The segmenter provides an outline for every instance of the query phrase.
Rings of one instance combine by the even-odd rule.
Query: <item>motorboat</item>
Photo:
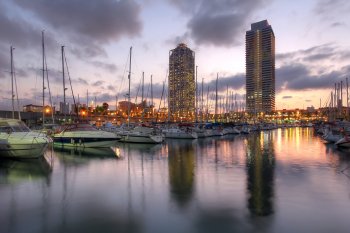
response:
[[[336,130],[326,130],[326,132],[322,137],[324,140],[330,143],[335,143],[339,141],[339,140],[343,138],[343,134],[340,131]]]
[[[72,124],[64,125],[61,131],[53,134],[52,136],[54,144],[57,148],[58,145],[70,147],[89,147],[93,148],[102,147],[108,147],[113,146],[120,137],[114,133],[99,130],[95,128],[89,124],[83,123],[74,123]]]
[[[241,132],[239,127],[237,126],[233,126],[235,127],[225,127],[222,131],[223,135],[232,134],[240,134]]]
[[[243,125],[240,132],[242,133],[240,134],[249,134],[251,130],[249,125]]]
[[[195,132],[190,128],[183,129],[177,128],[168,128],[170,129],[165,129],[162,131],[164,134],[166,139],[167,138],[185,139],[197,139],[198,137],[197,133]]]
[[[0,118],[0,157],[5,158],[37,158],[42,157],[48,145],[52,140],[48,137],[45,134],[31,131],[26,125],[25,123],[19,120],[15,119]]]
[[[194,129],[194,133],[195,131],[199,139],[200,138],[204,138],[210,136],[209,132],[206,128],[202,127],[203,128],[195,127]]]
[[[209,132],[210,136],[223,136],[223,132],[221,128],[211,128],[213,129],[209,129]]]
[[[337,141],[335,144],[337,147],[343,147],[350,148],[350,136],[344,136],[344,137]]]
[[[146,143],[155,144],[162,143],[164,140],[164,136],[154,128],[150,127],[140,126],[136,126],[136,127],[130,130],[123,131],[118,134],[121,137],[120,142],[131,143]]]

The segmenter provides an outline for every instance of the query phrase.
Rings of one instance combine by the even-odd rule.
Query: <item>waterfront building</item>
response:
[[[38,105],[28,104],[29,105],[24,105],[23,108],[23,112],[41,112],[43,111],[43,107],[42,105]]]
[[[173,121],[177,119],[193,120],[194,116],[195,106],[195,53],[190,49],[184,43],[180,43],[175,49],[169,51],[169,69],[168,92],[169,97],[168,99],[168,103],[171,119]]]
[[[251,24],[251,30],[246,32],[246,106],[247,112],[251,114],[268,113],[275,110],[275,37],[271,26],[266,19],[262,21]]]
[[[60,102],[60,113],[63,114],[70,114],[69,103]]]

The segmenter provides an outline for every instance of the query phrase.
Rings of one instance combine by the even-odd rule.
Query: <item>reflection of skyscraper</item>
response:
[[[174,49],[170,51],[169,58],[169,92],[169,107],[170,113],[172,117],[189,117],[193,116],[195,108],[195,80],[194,75],[195,57],[195,53],[186,46],[185,44],[181,43]]]
[[[248,141],[247,152],[247,159],[246,163],[247,169],[247,189],[249,197],[248,198],[248,207],[251,213],[260,216],[265,216],[271,214],[273,211],[273,195],[274,191],[273,187],[274,177],[274,152],[272,134],[270,131],[268,134],[261,133],[257,135],[255,134],[249,135]]]
[[[266,20],[258,22],[251,25],[251,30],[246,32],[246,104],[247,112],[251,113],[270,112],[275,110],[275,38],[273,30]]]
[[[168,141],[168,153],[169,181],[171,189],[171,195],[177,202],[181,206],[185,206],[189,202],[192,197],[193,190],[194,176],[195,159],[194,154],[194,149],[192,143],[190,142]],[[186,143],[180,145],[178,143]]]

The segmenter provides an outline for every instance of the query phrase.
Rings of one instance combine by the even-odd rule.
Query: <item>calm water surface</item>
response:
[[[243,136],[230,136],[192,140],[169,140],[161,145],[118,144],[114,149],[74,151],[48,150],[44,160],[26,161],[0,160],[0,232],[8,233],[17,232],[141,232],[145,233],[172,232],[297,232],[350,232],[350,152],[338,150],[331,145],[324,144],[320,138],[313,135],[312,129],[282,129]]]

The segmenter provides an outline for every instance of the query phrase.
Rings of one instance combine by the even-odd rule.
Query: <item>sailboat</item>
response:
[[[113,133],[104,131],[98,130],[90,125],[85,123],[77,123],[67,124],[62,127],[60,132],[53,134],[52,138],[55,146],[68,147],[88,147],[92,148],[99,147],[108,147],[113,146],[120,137]],[[66,64],[68,70],[67,62],[65,58],[64,46],[61,46],[62,56],[63,80],[65,80],[65,75],[64,68]],[[63,81],[63,85],[64,97],[64,106],[66,105],[65,94],[66,89],[65,85],[65,81]],[[69,73],[67,70],[69,78],[70,78]],[[74,94],[73,99],[74,101]]]
[[[118,134],[121,138],[120,140],[121,142],[130,143],[155,143],[153,144],[161,143],[165,140],[162,134],[158,132],[155,128],[143,126],[143,125],[130,129],[130,109],[131,99],[130,95],[131,75],[131,65],[132,47],[130,47],[129,64],[129,71],[128,78],[129,82],[128,91],[128,125],[127,130],[119,132]]]
[[[13,90],[14,82],[14,77],[13,52],[14,48],[11,46],[10,50],[11,54],[11,72],[12,94],[12,115],[13,119],[0,118],[0,157],[9,158],[37,158],[42,156],[48,145],[52,141],[46,135],[39,133],[31,131],[20,119],[14,119],[14,88]]]

